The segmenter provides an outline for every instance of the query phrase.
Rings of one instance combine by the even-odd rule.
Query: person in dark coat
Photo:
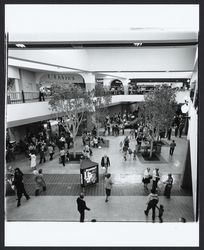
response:
[[[167,185],[165,185],[164,196],[166,196],[168,198],[170,198],[171,192],[173,181],[172,175],[169,173],[168,176],[168,178],[166,182],[163,183]]]
[[[39,151],[40,156],[40,160],[39,164],[43,163],[42,162],[43,160],[45,164],[46,160],[45,155],[46,148],[45,147],[45,143],[43,143],[40,148],[40,153]]]
[[[176,144],[174,140],[173,140],[171,144],[170,145],[170,149],[169,153],[172,157],[175,147],[176,147]]]
[[[162,205],[159,206],[161,207],[155,206],[158,208],[159,214],[158,216],[161,224],[163,222],[163,220],[164,206]]]
[[[167,139],[170,140],[171,140],[171,138],[172,128],[170,126],[167,131]]]
[[[84,200],[84,195],[82,192],[79,197],[78,197],[76,201],[77,201],[77,208],[80,214],[80,222],[84,222],[85,216],[85,210],[91,211],[89,210],[91,209],[86,206],[86,202]]]
[[[109,173],[108,172],[108,168],[110,165],[110,160],[108,156],[106,155],[104,155],[101,160],[101,167],[104,167],[105,169],[105,174]]]
[[[23,179],[23,175],[22,171],[18,168],[15,168],[14,175],[14,179],[12,184],[14,185],[17,191],[17,195],[18,199],[17,206],[18,208],[21,204],[21,201],[22,195],[23,193],[27,200],[31,199],[30,198],[30,197],[27,193],[24,187]]]

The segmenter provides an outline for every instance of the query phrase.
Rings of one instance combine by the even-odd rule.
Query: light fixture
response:
[[[16,47],[20,48],[24,48],[27,47],[23,44],[16,44]]]
[[[140,47],[138,46],[142,46],[142,43],[134,43],[133,42],[134,46]]]

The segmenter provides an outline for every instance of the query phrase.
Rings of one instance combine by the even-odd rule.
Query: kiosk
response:
[[[93,162],[89,159],[85,159],[81,161],[80,166],[80,182],[82,187],[84,187],[95,184],[99,182],[99,173],[98,164],[99,163]]]

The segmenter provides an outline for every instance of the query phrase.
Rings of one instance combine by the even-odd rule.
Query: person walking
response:
[[[159,180],[160,180],[159,173],[159,169],[157,168],[153,170],[152,175],[153,184],[152,185],[152,189],[155,190],[157,189],[157,185]]]
[[[148,196],[147,202],[147,206],[146,210],[144,210],[145,215],[148,216],[149,210],[153,209],[152,210],[152,221],[155,221],[155,209],[157,204],[159,200],[158,194],[157,194],[155,189],[152,189],[150,194]]]
[[[168,198],[170,198],[172,186],[173,184],[173,180],[172,175],[170,172],[168,175],[168,179],[163,183],[167,185],[165,185],[164,196],[166,196]]]
[[[170,149],[169,154],[172,156],[176,146],[175,140],[174,142],[174,139],[170,145]]]
[[[167,131],[167,138],[170,142],[171,138],[172,128],[170,126]]]
[[[80,214],[80,222],[84,222],[85,216],[85,210],[91,211],[89,210],[91,209],[86,206],[86,202],[84,200],[84,195],[82,192],[79,197],[78,197],[76,201],[77,203],[77,208]]]
[[[113,183],[112,180],[111,175],[112,174],[108,173],[105,178],[105,186],[106,198],[105,202],[108,202],[109,196],[111,195],[111,191]]]
[[[147,191],[148,189],[147,185],[149,184],[152,177],[150,173],[150,168],[146,168],[144,172],[144,175],[142,181],[144,183],[144,187]]]
[[[126,162],[127,158],[128,146],[126,145],[124,145],[123,148],[123,156]]]
[[[61,162],[63,165],[64,166],[65,166],[66,154],[64,147],[62,147],[60,151],[60,156]]]
[[[110,167],[110,159],[109,158],[106,154],[102,157],[101,162],[101,167],[105,168],[105,176],[108,172],[108,167]]]
[[[40,148],[40,153],[39,151],[40,156],[40,160],[39,164],[43,163],[42,162],[43,160],[45,164],[46,161],[45,154],[46,147],[45,149],[45,144],[43,143]]]
[[[36,185],[35,196],[38,196],[40,192],[41,187],[43,191],[46,191],[46,184],[42,173],[42,169],[37,170],[39,171],[35,170],[34,175],[35,173],[35,181]]]
[[[48,151],[50,156],[50,160],[53,160],[54,150],[53,145],[50,143],[48,147]]]
[[[131,160],[131,156],[133,152],[131,148],[129,146],[128,151],[129,157]]]
[[[31,163],[30,161],[30,166],[32,170],[35,170],[36,168],[37,163],[36,162],[36,156],[34,152],[32,150],[29,155],[30,157]]]
[[[17,196],[18,200],[17,202],[17,206],[18,208],[21,204],[21,201],[22,195],[23,193],[26,198],[27,201],[28,199],[29,201],[30,197],[27,193],[24,186],[23,179],[23,175],[22,171],[18,168],[15,168],[14,173],[14,179],[12,183],[12,185],[14,185],[17,191]]]
[[[163,221],[163,220],[164,206],[162,205],[159,206],[161,207],[156,206],[159,211],[159,215],[158,216],[161,224]]]
[[[136,147],[133,152],[133,160],[136,160],[137,152]]]

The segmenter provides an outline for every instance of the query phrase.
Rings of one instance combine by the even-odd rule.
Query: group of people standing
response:
[[[155,212],[156,208],[158,209],[159,213],[158,217],[159,217],[160,222],[163,222],[163,218],[162,218],[164,211],[164,207],[161,203],[159,208],[157,205],[159,201],[158,192],[158,186],[157,186],[159,179],[160,181],[159,169],[157,168],[154,169],[151,175],[150,170],[150,168],[148,168],[144,171],[144,175],[142,181],[144,185],[145,190],[148,190],[148,185],[151,181],[152,179],[152,186],[150,194],[148,196],[147,203],[147,207],[145,211],[144,212],[147,217],[150,210],[152,210],[152,220],[154,223],[155,219]],[[167,180],[164,182],[162,183],[165,185],[164,194],[165,197],[170,198],[173,181],[172,174],[170,173],[169,172]]]

